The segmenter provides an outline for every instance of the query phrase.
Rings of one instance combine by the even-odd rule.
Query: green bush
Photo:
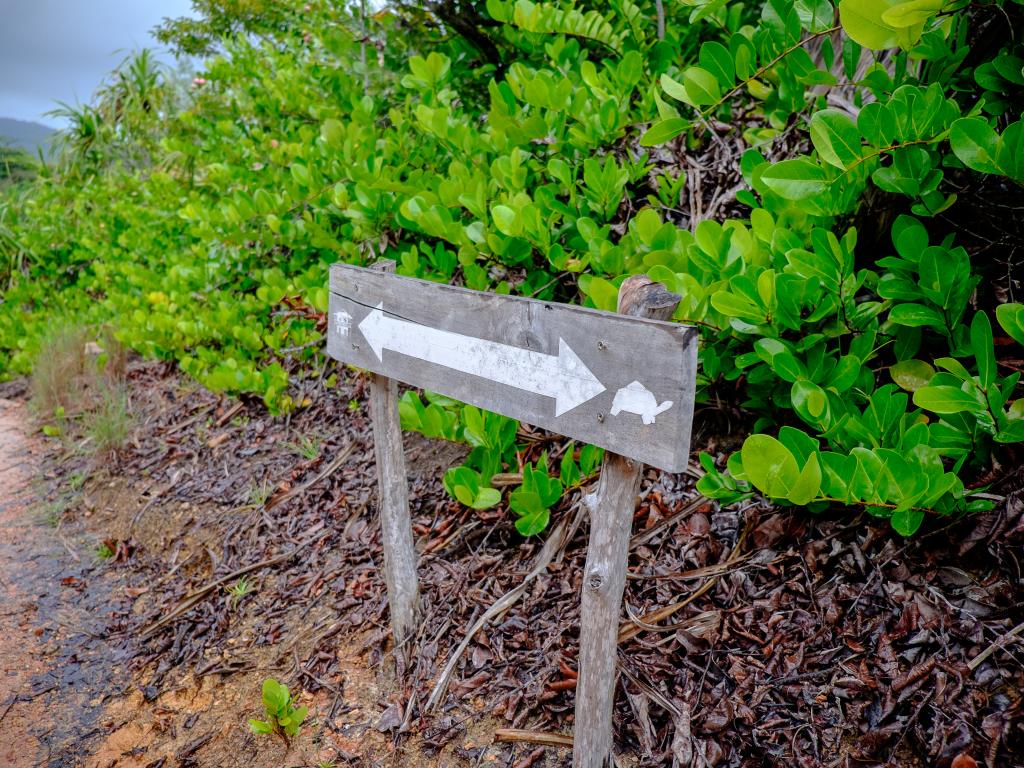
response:
[[[0,308],[0,364],[9,375],[24,372],[54,314],[116,324],[121,342],[150,356],[177,360],[183,370],[217,391],[257,393],[275,413],[296,408],[293,383],[317,370],[329,262],[394,258],[400,274],[612,310],[621,280],[642,271],[683,296],[675,318],[701,327],[700,403],[738,402],[751,436],[725,467],[703,455],[702,492],[728,503],[752,492],[818,510],[829,505],[861,506],[911,534],[928,513],[954,514],[986,505],[967,491],[1024,435],[1018,373],[1002,376],[993,333],[1024,342],[1024,305],[1004,303],[985,255],[960,243],[948,224],[964,194],[1019,195],[1022,181],[1022,6],[1015,0],[883,0],[867,3],[850,0],[691,0],[665,4],[666,28],[659,39],[655,1],[467,3],[459,25],[440,26],[415,8],[390,6],[369,18],[324,1],[285,3],[232,20],[209,8],[204,21],[167,24],[162,36],[184,50],[215,51],[198,79],[187,83],[137,57],[124,64],[90,106],[75,114],[61,160],[5,205],[1,284],[10,284]],[[400,406],[405,427],[472,446],[468,462],[445,475],[445,488],[461,502],[481,509],[501,502],[493,475],[521,472],[524,485],[507,499],[523,534],[541,531],[558,496],[591,472],[572,451],[555,479],[544,460],[522,466],[515,422],[437,397],[408,394]],[[701,165],[736,189],[701,192]]]

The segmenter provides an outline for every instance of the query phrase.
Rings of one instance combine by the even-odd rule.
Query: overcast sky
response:
[[[148,33],[165,17],[187,15],[191,7],[190,0],[0,0],[0,116],[56,124],[42,115],[61,100],[73,104],[87,101],[100,82],[126,54],[142,47],[158,47]]]

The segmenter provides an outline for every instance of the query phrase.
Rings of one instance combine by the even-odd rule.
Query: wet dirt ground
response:
[[[409,435],[405,447],[425,613],[404,682],[395,680],[377,526],[372,442],[361,377],[308,379],[310,406],[287,417],[271,417],[261,405],[209,393],[160,363],[135,363],[126,372],[132,415],[131,435],[115,455],[99,456],[79,434],[44,439],[22,404],[0,401],[0,667],[0,768],[316,768],[320,766],[552,768],[568,764],[567,749],[495,741],[498,727],[566,734],[572,729],[580,583],[587,535],[581,527],[517,603],[472,638],[435,710],[425,706],[443,665],[476,617],[529,572],[545,539],[519,537],[505,509],[470,511],[445,496],[439,477],[466,453],[463,447]],[[1024,765],[1024,668],[1022,664],[1024,497],[1013,485],[999,510],[960,521],[936,521],[909,542],[895,537],[886,524],[840,512],[811,517],[758,502],[723,509],[694,493],[693,476],[646,473],[634,522],[625,605],[633,619],[621,627],[614,741],[624,766],[782,766],[989,768]],[[311,716],[292,744],[250,732],[246,720],[261,716],[260,687],[268,676],[286,683]],[[524,431],[522,462],[567,448],[551,436]],[[566,521],[574,508],[568,503],[555,514]],[[250,583],[233,596],[243,571]]]
[[[83,754],[82,745],[102,729],[101,720],[105,701],[123,690],[127,679],[110,638],[110,620],[117,610],[108,586],[79,540],[69,540],[59,526],[58,507],[43,502],[40,469],[43,447],[31,436],[24,404],[0,399],[0,614],[5,619],[0,637],[0,666],[4,675],[0,699],[0,764],[13,768],[75,765]]]
[[[368,662],[367,648],[380,642],[380,629],[348,636],[335,645],[336,662],[344,673],[316,694],[295,691],[312,714],[302,736],[287,746],[275,738],[255,738],[246,719],[258,716],[261,681],[281,671],[279,649],[247,650],[245,667],[240,669],[224,653],[225,674],[217,674],[217,657],[200,675],[187,668],[165,671],[155,686],[151,669],[129,670],[128,657],[139,640],[129,629],[131,612],[145,609],[148,586],[123,566],[139,546],[159,548],[159,538],[183,522],[171,514],[158,514],[135,529],[138,509],[146,508],[145,481],[118,476],[78,457],[59,456],[56,466],[54,444],[45,445],[24,403],[0,398],[0,618],[0,680],[0,768],[162,768],[196,766],[223,768],[338,765],[433,767],[452,764],[446,756],[427,756],[412,743],[397,751],[391,739],[375,728],[380,716],[379,702],[394,694],[393,674]],[[114,553],[113,557],[98,554],[104,541]],[[485,739],[468,731],[468,743]],[[69,471],[67,466],[86,467],[86,472]],[[341,707],[332,692],[344,695]]]

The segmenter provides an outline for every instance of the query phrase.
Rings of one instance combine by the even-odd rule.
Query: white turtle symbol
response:
[[[648,390],[638,381],[634,381],[618,390],[614,398],[610,414],[615,416],[623,411],[640,415],[642,422],[646,425],[654,423],[657,415],[666,411],[673,406],[673,401],[666,401],[658,405],[653,393]]]

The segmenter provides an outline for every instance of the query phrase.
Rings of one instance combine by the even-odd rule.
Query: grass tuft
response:
[[[39,416],[47,419],[59,412],[73,412],[81,402],[87,388],[86,374],[88,369],[88,359],[86,348],[88,334],[84,328],[66,325],[56,327],[43,341],[33,367],[30,389],[32,406]]]
[[[130,410],[128,395],[120,385],[107,382],[99,386],[96,406],[85,413],[82,420],[84,433],[96,452],[108,454],[115,453],[124,446],[130,434],[133,420]]]

